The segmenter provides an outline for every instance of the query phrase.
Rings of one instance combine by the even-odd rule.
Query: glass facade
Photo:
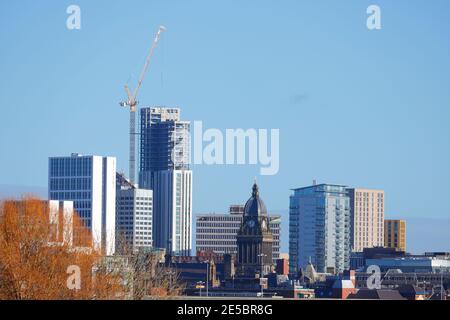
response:
[[[189,255],[192,244],[191,236],[192,232],[191,226],[192,222],[192,173],[189,169],[190,155],[190,123],[186,121],[180,121],[180,108],[145,107],[140,110],[140,126],[141,130],[139,187],[153,190],[154,204],[153,235],[155,247],[165,249],[175,255]]]
[[[85,226],[91,230],[94,244],[98,249],[102,249],[108,255],[113,254],[115,249],[115,230],[116,172],[116,159],[113,157],[89,156],[83,156],[75,153],[67,157],[53,157],[49,158],[49,166],[48,191],[50,200],[73,201],[75,212],[79,215]]]
[[[87,227],[92,227],[91,215],[92,207],[92,181],[93,161],[92,157],[63,157],[59,158],[49,158],[49,200],[69,200],[74,202],[74,208]]]
[[[345,186],[323,184],[304,188],[295,189],[290,198],[289,233],[290,274],[297,274],[300,268],[304,269],[310,261],[319,272],[341,272],[349,268],[350,256],[350,201]]]
[[[180,121],[180,110],[176,108],[162,108],[150,107],[140,109],[141,124],[140,157],[140,172],[150,172],[166,170],[188,170],[190,157],[190,123],[185,121]]]

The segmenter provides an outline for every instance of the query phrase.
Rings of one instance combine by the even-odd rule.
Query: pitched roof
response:
[[[370,290],[372,289],[363,288],[365,289],[360,289],[357,293],[349,295],[348,299],[374,300],[406,300],[399,292],[395,290],[385,289],[376,289]]]

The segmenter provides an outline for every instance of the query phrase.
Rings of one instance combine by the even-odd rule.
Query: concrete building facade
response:
[[[229,254],[235,255],[237,251],[236,237],[242,222],[244,211],[244,205],[230,205],[229,214],[200,214],[196,216],[196,250],[204,252],[213,252],[220,255]],[[281,222],[281,216],[277,215],[269,214],[269,226],[273,236],[273,246],[272,257],[274,261],[280,258],[280,244]]]
[[[384,246],[390,248],[394,248],[400,251],[406,252],[406,220],[385,220],[384,233],[385,231],[384,240]]]
[[[124,246],[124,249],[130,249],[134,251],[142,250],[147,251],[151,250],[153,245],[152,225],[153,215],[153,194],[152,190],[141,189],[137,188],[122,188],[117,190],[116,217],[116,245],[120,247]]]
[[[350,200],[351,232],[351,247],[353,252],[362,252],[364,248],[381,247],[384,245],[384,191],[380,190],[353,188],[349,188],[348,192]]]

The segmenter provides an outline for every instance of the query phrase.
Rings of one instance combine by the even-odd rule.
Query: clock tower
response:
[[[264,276],[270,272],[273,264],[272,257],[272,248],[273,236],[269,226],[269,219],[265,205],[259,195],[259,190],[255,181],[252,190],[252,195],[245,205],[241,226],[237,235],[237,272],[238,276],[254,278],[256,274]]]

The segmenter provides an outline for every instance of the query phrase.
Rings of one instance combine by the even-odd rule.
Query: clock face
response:
[[[253,228],[255,225],[255,221],[253,220],[249,220],[247,223],[247,225],[251,228]]]

